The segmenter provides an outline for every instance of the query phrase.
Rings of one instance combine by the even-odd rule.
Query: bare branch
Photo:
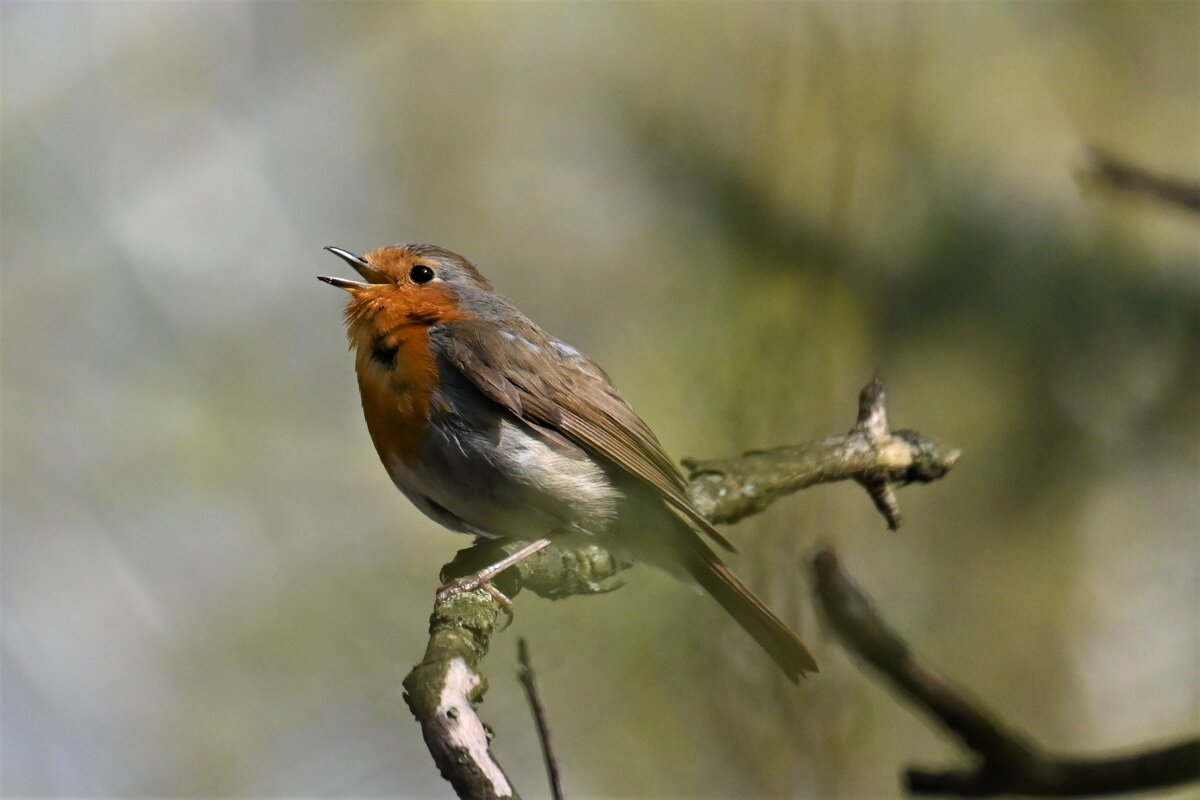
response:
[[[914,794],[946,794],[977,797],[1001,794],[1064,797],[1146,791],[1200,780],[1200,738],[1129,755],[1082,759],[1053,757],[1045,753],[1035,742],[1005,725],[963,692],[918,664],[904,641],[882,619],[867,596],[844,574],[832,549],[820,549],[812,559],[816,588],[822,609],[844,644],[881,674],[883,678],[943,728],[979,755],[980,765],[970,770],[933,772],[911,768],[906,774],[907,789]]]
[[[544,709],[536,685],[536,678],[530,661],[527,644],[525,638],[519,638],[518,643],[518,656],[519,666],[518,677],[525,690],[534,719],[545,762],[553,800],[563,800],[563,795],[558,765],[552,743]]]

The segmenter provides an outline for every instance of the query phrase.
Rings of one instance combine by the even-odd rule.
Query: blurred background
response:
[[[726,531],[742,550],[734,567],[811,640],[823,673],[795,689],[712,602],[643,567],[615,594],[552,603],[526,595],[484,665],[492,685],[481,713],[497,732],[496,752],[528,798],[547,793],[532,725],[515,676],[516,637],[528,636],[570,797],[898,797],[902,765],[963,762],[955,747],[856,667],[814,616],[805,557],[825,540],[926,660],[1054,750],[1097,751],[1179,737],[1200,727],[1200,217],[1078,180],[1092,144],[1164,173],[1200,178],[1200,3],[1187,2],[646,4],[20,3],[0,6],[2,346],[2,724],[0,788],[7,796],[450,797],[400,696],[400,680],[421,655],[439,567],[468,542],[423,519],[390,484],[367,437],[340,319],[343,296],[314,277],[348,272],[322,245],[362,251],[397,241],[432,241],[468,256],[534,319],[599,360],[675,456],[712,457],[841,433],[853,424],[858,390],[878,367],[888,381],[892,420],[964,450],[947,480],[900,493],[907,526],[891,534],[856,485],[816,487]]]

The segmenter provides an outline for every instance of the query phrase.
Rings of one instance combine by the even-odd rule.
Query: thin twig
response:
[[[525,690],[534,719],[544,759],[553,800],[563,800],[560,775],[557,761],[553,747],[544,709],[537,689],[535,674],[531,664],[526,640],[522,637],[518,639],[518,659],[519,663],[518,678]]]
[[[1036,742],[1012,729],[957,688],[918,664],[904,640],[884,622],[867,596],[844,574],[832,549],[820,549],[812,559],[816,590],[822,609],[843,643],[882,675],[889,683],[944,729],[980,756],[980,765],[972,770],[932,771],[909,769],[905,775],[909,793],[925,795],[993,796],[999,794],[1064,797],[1137,792],[1200,781],[1200,738],[1132,754],[1097,758],[1061,758],[1048,755]]]

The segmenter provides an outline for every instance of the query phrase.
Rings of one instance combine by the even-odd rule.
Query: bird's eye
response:
[[[423,264],[419,264],[412,267],[409,274],[410,279],[417,284],[424,284],[432,280],[435,276],[434,270]]]

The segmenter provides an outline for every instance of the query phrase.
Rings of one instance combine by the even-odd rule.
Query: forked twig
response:
[[[853,480],[864,487],[892,531],[903,523],[894,489],[913,483],[927,483],[945,476],[962,454],[910,430],[892,431],[888,419],[884,381],[877,374],[860,392],[857,422],[847,434],[800,444],[744,453],[741,457],[713,460],[684,459],[683,463],[690,473],[689,493],[697,508],[715,523],[730,523],[760,512],[781,497],[819,483]]]

